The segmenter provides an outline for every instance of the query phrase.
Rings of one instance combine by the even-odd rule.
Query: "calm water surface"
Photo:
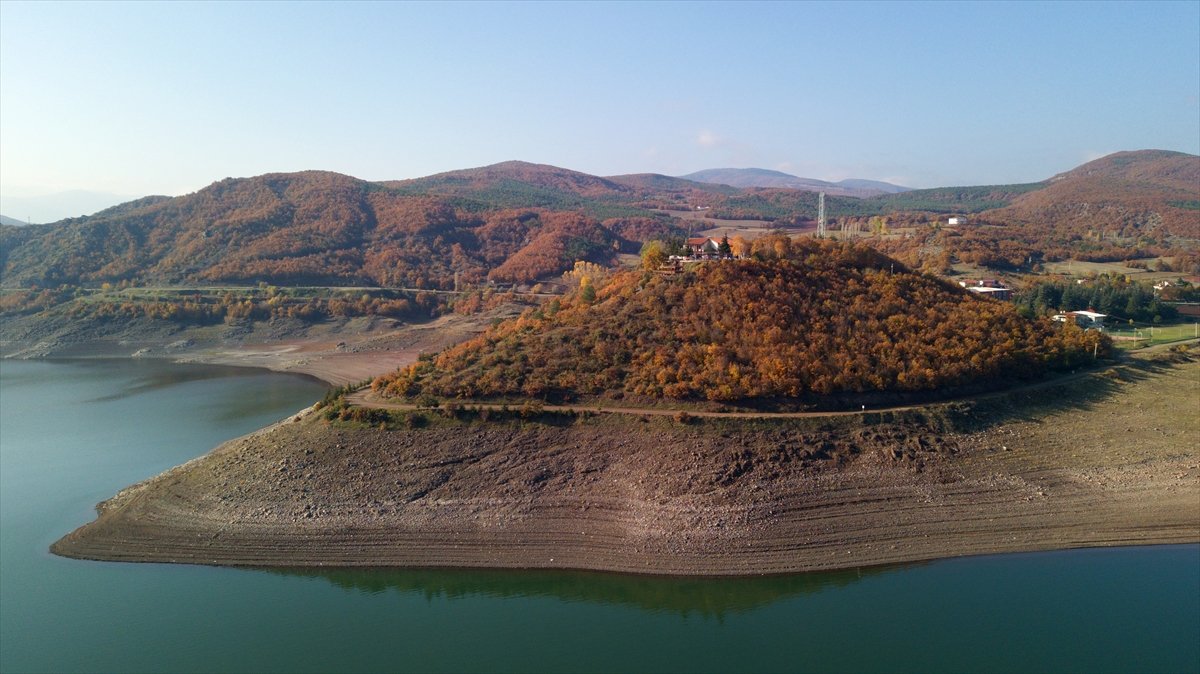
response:
[[[129,361],[0,362],[0,671],[468,671],[1166,671],[1200,671],[1200,546],[1132,548],[986,557],[844,573],[732,580],[662,579],[579,573],[434,571],[257,571],[169,565],[84,562],[53,557],[46,549],[58,537],[92,518],[94,504],[127,486],[300,409],[320,397],[323,386],[302,378],[228,368]]]

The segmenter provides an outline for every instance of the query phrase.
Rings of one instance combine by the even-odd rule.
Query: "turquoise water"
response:
[[[92,518],[94,504],[124,487],[306,406],[319,397],[324,387],[306,379],[237,369],[130,361],[0,362],[0,671],[800,671],[1200,671],[1200,546],[1144,547],[984,557],[842,573],[747,579],[666,579],[566,572],[394,571],[260,571],[170,565],[95,563],[57,558],[45,550],[59,536]]]

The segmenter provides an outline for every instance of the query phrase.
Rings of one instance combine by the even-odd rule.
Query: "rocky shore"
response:
[[[654,574],[742,575],[834,569],[964,555],[1077,547],[1200,541],[1200,418],[1200,364],[1186,355],[1163,352],[1057,386],[979,401],[931,406],[925,410],[821,419],[691,420],[612,415],[461,422],[428,412],[419,423],[368,425],[326,421],[312,410],[220,447],[205,456],[124,491],[98,507],[100,517],[53,544],[56,554],[89,559],[265,566],[352,566],[570,568]]]

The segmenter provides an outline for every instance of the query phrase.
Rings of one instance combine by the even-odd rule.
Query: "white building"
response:
[[[1010,299],[1011,295],[1011,291],[1009,288],[997,287],[969,286],[965,288],[971,292],[978,294],[982,296],[987,296],[1002,300]]]
[[[1053,320],[1064,323],[1072,320],[1081,327],[1086,328],[1103,328],[1104,320],[1107,315],[1091,311],[1074,311],[1061,314],[1057,314],[1053,316]]]

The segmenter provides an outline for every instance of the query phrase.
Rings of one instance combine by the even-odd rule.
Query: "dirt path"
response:
[[[721,412],[659,408],[618,407],[573,405],[541,405],[539,409],[549,412],[581,412],[639,416],[674,416],[685,412],[688,416],[707,418],[738,418],[743,419],[766,418],[808,418],[846,416],[863,414],[866,410],[835,411],[827,412]],[[346,396],[347,402],[353,406],[403,411],[411,411],[429,409],[413,404],[390,402],[368,389],[362,389]],[[473,401],[454,401],[467,406],[494,410],[507,409],[520,409],[520,404],[479,403]],[[917,409],[928,405],[904,406],[874,409],[869,412],[901,411]]]

